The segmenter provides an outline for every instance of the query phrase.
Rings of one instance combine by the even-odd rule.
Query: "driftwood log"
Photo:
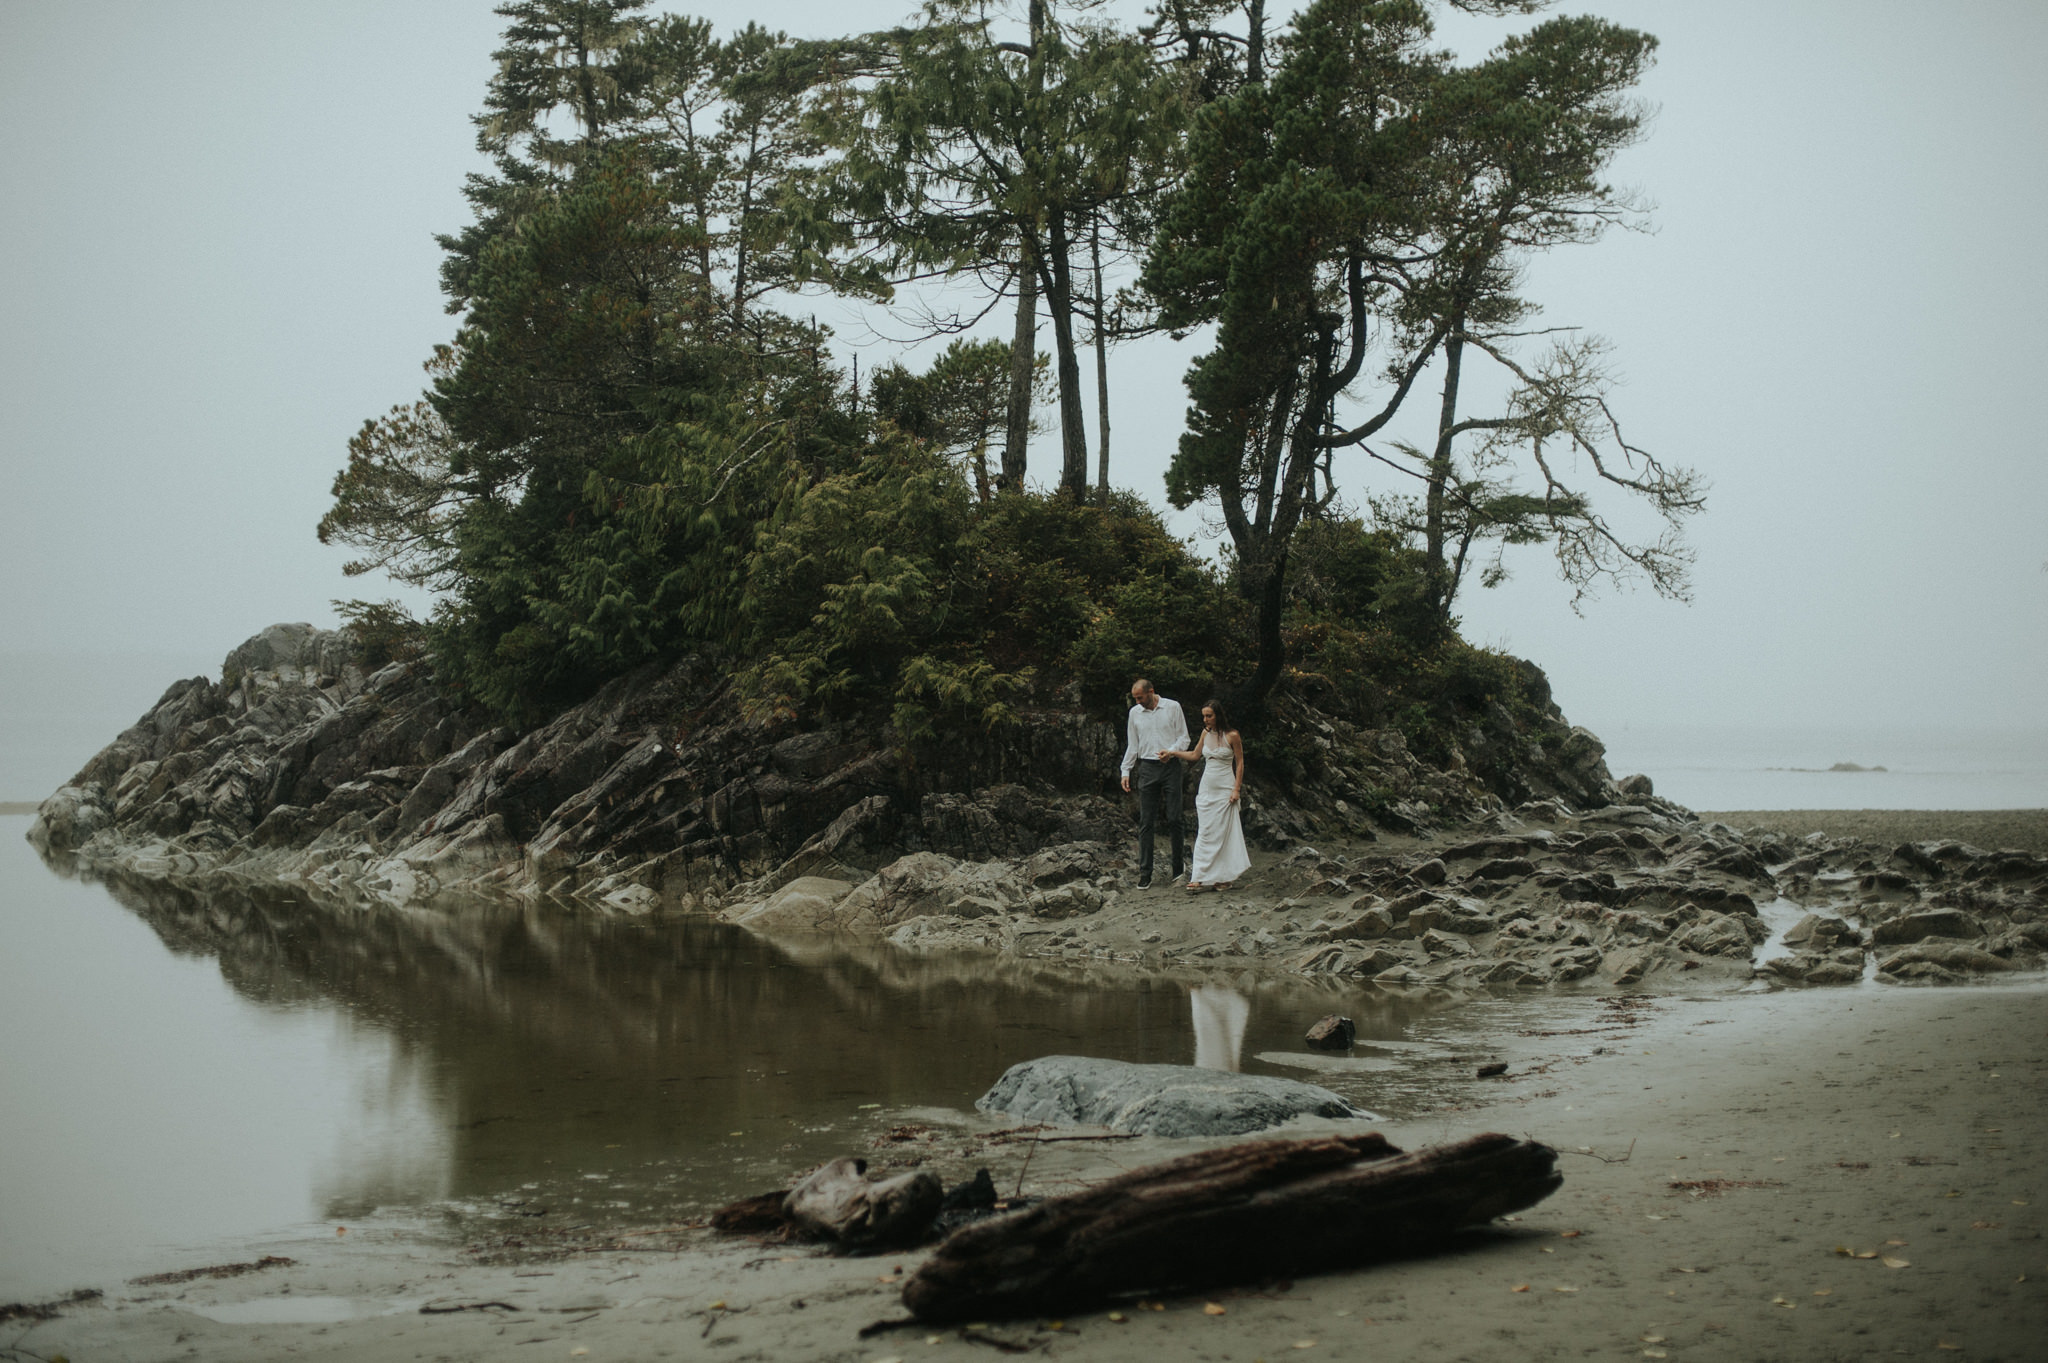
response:
[[[1198,1153],[1126,1173],[1093,1188],[962,1229],[946,1239],[904,1287],[903,1302],[917,1318],[935,1322],[1065,1313],[1123,1295],[1183,1290],[1330,1270],[1437,1248],[1459,1230],[1538,1203],[1562,1184],[1551,1147],[1494,1133],[1404,1154],[1376,1132],[1364,1135],[1249,1143]]]
[[[938,1214],[945,1193],[936,1176],[924,1170],[876,1181],[865,1178],[866,1161],[843,1157],[826,1164],[797,1183],[784,1200],[784,1211],[804,1232],[854,1247],[906,1246],[922,1238]]]

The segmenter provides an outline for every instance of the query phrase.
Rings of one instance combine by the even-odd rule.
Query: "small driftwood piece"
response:
[[[1304,1037],[1305,1044],[1316,1049],[1337,1051],[1349,1049],[1355,1042],[1355,1025],[1350,1018],[1332,1014],[1321,1018],[1309,1028]]]
[[[830,1162],[796,1183],[783,1204],[789,1218],[806,1232],[853,1247],[908,1245],[922,1238],[937,1215],[945,1195],[937,1177],[923,1170],[877,1181],[865,1179],[865,1160],[842,1158]]]
[[[1063,1314],[1127,1294],[1191,1289],[1326,1271],[1437,1248],[1459,1230],[1538,1203],[1562,1183],[1551,1147],[1494,1133],[1404,1154],[1375,1132],[1364,1135],[1239,1144],[1137,1169],[1082,1192],[1048,1200],[1023,1211],[964,1228],[946,1239],[903,1288],[903,1303],[917,1318],[937,1323],[1038,1314]]]

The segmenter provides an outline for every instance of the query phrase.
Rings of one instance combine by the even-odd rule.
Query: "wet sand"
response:
[[[1863,810],[1697,811],[1701,817],[1744,829],[1765,829],[1796,839],[1817,831],[1833,836],[1893,845],[1928,840],[1956,840],[1987,850],[2009,849],[2048,854],[2048,809],[1941,811],[1935,810]]]
[[[977,1334],[919,1327],[859,1340],[862,1325],[901,1315],[897,1284],[921,1254],[850,1260],[649,1227],[646,1252],[601,1251],[493,1264],[400,1227],[249,1245],[246,1256],[289,1255],[300,1264],[217,1281],[109,1288],[105,1301],[42,1323],[7,1322],[11,1348],[80,1359],[642,1359],[851,1360],[988,1358],[993,1339],[1076,1360],[1345,1358],[1544,1359],[1572,1357],[1829,1360],[1902,1354],[2038,1360],[2048,1318],[2048,984],[2018,984],[1661,996],[1651,1008],[1610,1009],[1579,1034],[1499,1038],[1512,1077],[1471,1083],[1452,1104],[1384,1131],[1410,1148],[1487,1129],[1528,1135],[1560,1148],[1566,1185],[1549,1200],[1440,1257],[1164,1302],[1164,1309],[994,1324]],[[1153,1140],[1038,1146],[1025,1185],[1043,1194],[1190,1147]],[[1002,1187],[1016,1181],[1025,1151],[1011,1144],[985,1155]]]

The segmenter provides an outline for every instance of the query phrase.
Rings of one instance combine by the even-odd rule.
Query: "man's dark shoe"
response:
[[[1148,876],[1140,879],[1135,887],[1139,890],[1149,890],[1152,883],[1150,877]]]

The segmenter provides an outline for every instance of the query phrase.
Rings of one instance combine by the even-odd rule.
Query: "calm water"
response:
[[[0,1183],[0,1302],[255,1252],[251,1242],[381,1215],[487,1206],[509,1197],[539,1198],[580,1219],[655,1223],[768,1186],[821,1159],[860,1150],[907,1109],[964,1111],[1011,1063],[1043,1054],[1080,1052],[1139,1061],[1192,1062],[1313,1078],[1390,1117],[1425,1109],[1469,1067],[1443,1063],[1461,1048],[1490,1047],[1533,1019],[1588,1009],[1586,998],[1471,1001],[1457,1008],[1302,981],[1185,977],[1071,963],[909,957],[878,947],[779,947],[703,919],[630,920],[487,902],[428,910],[310,903],[286,893],[193,895],[158,885],[70,880],[46,867],[23,839],[26,818],[0,818]],[[1306,1054],[1300,1033],[1329,1010],[1353,1016],[1370,1045],[1349,1062]]]
[[[1658,793],[1697,810],[1895,809],[1980,810],[2048,807],[2048,732],[2026,731],[1669,725],[1630,726],[1600,735],[1608,746],[1608,763],[1617,777],[1636,771],[1650,774]],[[1827,770],[1840,762],[1887,771],[1838,772]]]

